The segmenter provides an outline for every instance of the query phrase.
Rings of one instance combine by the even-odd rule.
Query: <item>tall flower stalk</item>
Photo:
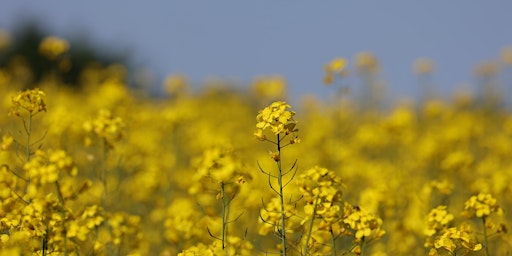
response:
[[[32,90],[28,90],[21,92],[16,96],[12,98],[12,107],[9,113],[10,116],[18,117],[22,120],[24,129],[26,136],[25,155],[25,162],[28,163],[33,153],[32,150],[32,146],[34,143],[32,140],[32,134],[33,118],[39,113],[45,111],[46,113],[46,105],[44,101],[46,94],[37,88]],[[30,181],[30,176],[27,175],[26,180],[26,188],[28,188]],[[43,136],[40,140],[41,140],[45,137]]]
[[[286,207],[284,197],[284,189],[292,180],[296,172],[296,164],[295,162],[289,170],[284,171],[282,165],[282,160],[281,156],[282,150],[286,146],[300,142],[296,133],[299,130],[295,128],[297,123],[293,118],[296,112],[288,110],[291,106],[283,101],[279,101],[273,103],[259,112],[257,116],[256,132],[253,134],[261,141],[270,142],[276,146],[276,151],[271,152],[270,157],[276,162],[277,168],[277,174],[273,174],[264,170],[258,162],[261,171],[268,176],[271,189],[276,193],[279,198],[280,206],[279,214],[279,219],[275,220],[271,220],[260,217],[265,223],[273,225],[281,241],[281,249],[282,255],[287,255],[286,221],[287,217],[286,212]],[[264,132],[269,129],[277,139],[268,139]],[[272,184],[271,179],[277,180],[277,189]],[[292,172],[292,177],[286,181],[284,177]]]

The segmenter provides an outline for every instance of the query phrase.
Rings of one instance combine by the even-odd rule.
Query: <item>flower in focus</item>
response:
[[[51,60],[55,60],[56,59],[66,52],[69,48],[69,43],[65,40],[54,36],[51,36],[47,37],[40,43],[39,48],[39,52],[46,57]]]
[[[453,254],[456,250],[461,249],[472,251],[478,251],[482,249],[482,244],[475,241],[471,236],[472,230],[468,225],[463,225],[459,228],[450,228],[445,230],[441,235],[437,237],[434,243],[434,248],[430,249],[429,255],[445,255],[441,254],[437,251],[443,249]]]
[[[254,134],[260,139],[263,137],[261,135],[264,130],[269,129],[276,135],[281,134],[287,135],[298,131],[295,127],[297,122],[293,118],[296,112],[287,110],[287,109],[292,107],[284,101],[278,101],[273,103],[268,107],[260,111],[257,117],[257,130]]]
[[[37,88],[32,90],[28,90],[21,92],[16,96],[12,98],[12,107],[10,111],[9,115],[14,116],[19,116],[21,115],[20,111],[21,109],[25,110],[31,114],[36,114],[43,111],[46,111],[46,105],[44,101],[45,93]]]

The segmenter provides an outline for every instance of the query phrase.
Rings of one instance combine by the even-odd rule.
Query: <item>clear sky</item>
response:
[[[383,67],[382,74],[394,98],[405,96],[416,96],[418,84],[411,70],[412,62],[419,57],[428,57],[435,60],[437,68],[433,81],[447,94],[462,83],[473,83],[472,72],[475,66],[484,61],[497,58],[503,48],[512,45],[512,1],[470,1],[466,0],[394,1],[342,1],[278,1],[272,0],[250,1],[231,0],[227,1],[111,1],[15,0],[0,3],[0,27],[11,29],[24,17],[35,17],[57,35],[67,36],[86,31],[97,44],[132,51],[132,58],[137,64],[147,66],[160,81],[168,73],[183,73],[196,83],[200,83],[210,78],[228,79],[247,84],[256,76],[281,74],[287,79],[290,94],[295,97],[306,94],[312,94],[322,97],[334,91],[322,85],[323,65],[335,57],[345,57],[351,60],[359,51],[371,51],[378,57]]]

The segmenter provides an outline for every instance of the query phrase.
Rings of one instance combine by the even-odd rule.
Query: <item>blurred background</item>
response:
[[[448,97],[461,88],[470,91],[478,91],[481,81],[492,75],[501,91],[506,91],[507,84],[512,85],[510,66],[502,65],[510,61],[512,1],[498,1],[473,2],[465,1],[323,1],[314,5],[301,1],[286,2],[264,1],[247,2],[233,1],[98,1],[3,1],[0,10],[1,43],[5,44],[0,65],[5,65],[15,52],[37,55],[37,49],[30,53],[31,45],[36,47],[44,36],[53,35],[69,40],[73,66],[66,79],[73,84],[73,72],[79,72],[80,64],[92,60],[105,64],[120,62],[128,66],[132,86],[143,86],[158,95],[164,80],[169,74],[183,74],[196,86],[209,81],[220,81],[245,88],[260,76],[281,76],[286,80],[288,94],[293,100],[309,94],[322,99],[341,89],[356,93],[361,90],[359,85],[366,79],[361,76],[361,58],[371,56],[379,70],[374,77],[390,99],[417,98],[426,93],[421,84],[429,83],[429,92]],[[337,56],[348,59],[347,75],[326,87],[324,66]]]

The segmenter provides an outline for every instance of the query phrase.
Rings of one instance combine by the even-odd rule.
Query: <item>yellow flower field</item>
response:
[[[63,85],[57,74],[50,74],[41,82],[26,85],[27,67],[17,66],[0,70],[0,255],[372,255],[511,255],[512,237],[506,230],[512,225],[512,115],[509,109],[487,98],[459,96],[446,101],[431,96],[418,103],[398,104],[388,108],[379,108],[380,99],[372,86],[379,62],[366,52],[357,63],[359,74],[368,85],[364,105],[340,96],[327,101],[305,99],[293,105],[286,101],[285,80],[280,77],[258,77],[249,91],[216,84],[193,90],[184,75],[172,75],[165,83],[167,94],[158,98],[151,98],[129,88],[123,66],[92,67],[81,74],[82,90],[73,90]],[[325,83],[337,83],[348,75],[345,59],[336,59],[326,65]],[[42,54],[56,62],[70,45],[58,38],[52,38],[39,48]]]

